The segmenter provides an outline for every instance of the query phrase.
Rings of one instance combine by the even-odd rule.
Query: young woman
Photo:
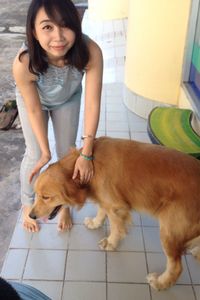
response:
[[[92,161],[93,143],[99,120],[103,65],[102,52],[96,43],[82,33],[80,21],[77,11],[71,0],[32,0],[27,14],[26,37],[26,43],[20,50],[14,61],[13,68],[13,73],[16,83],[16,98],[26,146],[26,150],[21,166],[21,199],[23,207],[23,222],[24,228],[31,232],[39,231],[39,224],[28,216],[34,199],[33,184],[39,172],[51,159],[48,137],[48,118],[52,120],[56,144],[56,150],[58,158],[63,157],[71,146],[75,145],[79,116],[81,94],[82,90],[81,83],[84,72],[85,74],[85,101],[83,145],[82,152],[75,165],[73,179],[79,176],[82,183],[86,183],[93,177],[93,166]],[[62,231],[71,227],[72,223],[68,208],[63,208],[60,213],[58,229]]]

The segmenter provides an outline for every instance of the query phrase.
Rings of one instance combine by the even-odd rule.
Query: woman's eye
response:
[[[48,25],[47,25],[43,27],[43,30],[51,30],[52,28],[52,26]]]

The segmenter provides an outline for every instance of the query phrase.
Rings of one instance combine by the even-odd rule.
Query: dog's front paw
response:
[[[115,249],[115,247],[110,243],[109,242],[107,238],[102,239],[99,243],[98,243],[101,249],[107,251],[114,251]]]
[[[92,229],[96,229],[100,227],[102,225],[98,223],[95,218],[86,217],[84,220],[84,224],[87,228]]]

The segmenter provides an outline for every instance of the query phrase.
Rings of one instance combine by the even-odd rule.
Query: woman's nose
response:
[[[63,29],[61,27],[57,27],[56,29],[55,27],[54,36],[55,34],[55,39],[59,41],[62,40],[63,40]]]

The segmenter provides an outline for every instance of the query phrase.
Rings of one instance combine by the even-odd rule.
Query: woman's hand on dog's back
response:
[[[42,168],[43,167],[49,162],[51,158],[51,154],[49,153],[43,153],[38,161],[32,170],[29,178],[29,182],[31,183],[33,179],[33,177],[39,173]]]
[[[72,179],[74,180],[78,178],[78,177],[80,178],[80,182],[81,184],[85,184],[89,182],[92,179],[94,172],[93,164],[91,160],[86,160],[81,156],[79,156],[75,164],[74,171]]]

